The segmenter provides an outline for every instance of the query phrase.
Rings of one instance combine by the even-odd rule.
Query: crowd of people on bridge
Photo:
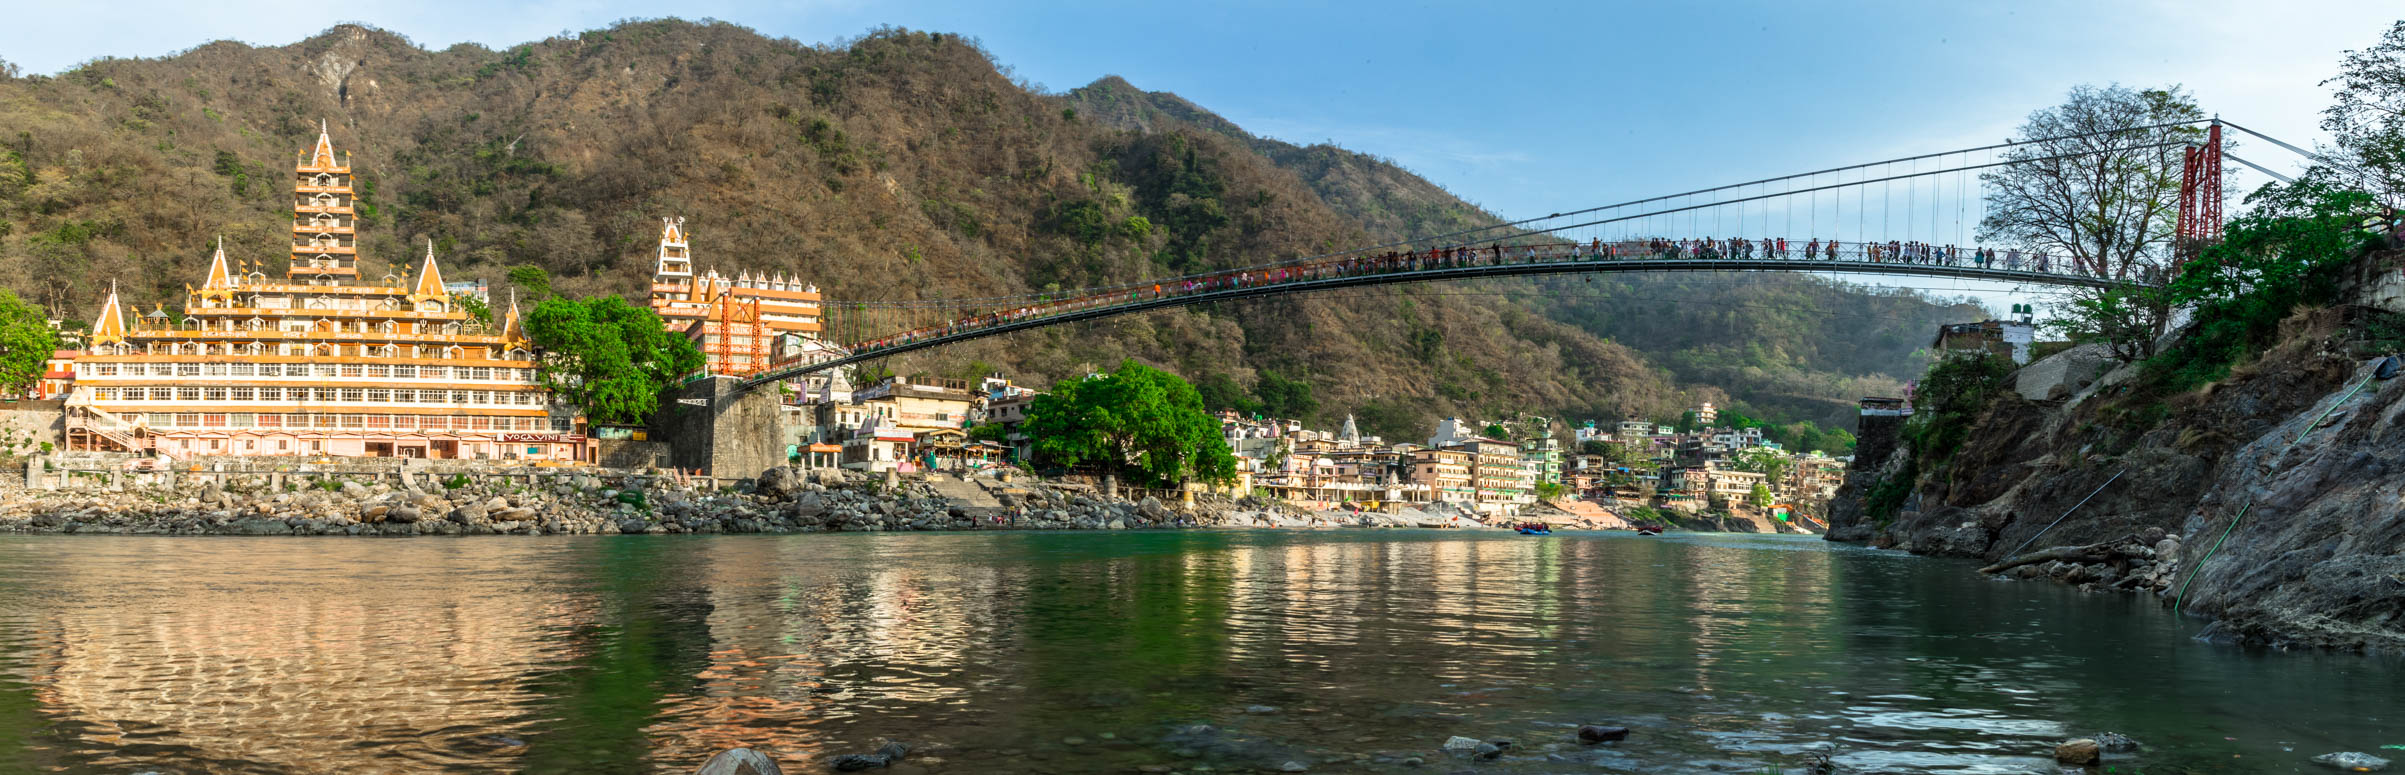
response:
[[[1172,278],[1150,283],[1062,296],[1037,297],[1017,306],[977,314],[858,343],[851,347],[851,356],[998,327],[1171,298],[1221,294],[1263,288],[1396,273],[1426,273],[1439,280],[1454,270],[1565,262],[1771,260],[1877,264],[1894,263],[2089,277],[2093,269],[2041,249],[1962,247],[1910,241],[1862,242],[1764,237],[1758,241],[1744,238],[1634,238],[1606,242],[1596,238],[1584,244],[1568,241],[1515,245],[1499,243],[1429,247],[1423,250],[1392,250],[1380,253],[1352,253],[1312,260]]]

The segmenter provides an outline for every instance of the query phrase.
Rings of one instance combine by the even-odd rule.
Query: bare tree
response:
[[[2065,256],[2088,273],[2119,278],[2164,270],[2170,261],[2184,144],[2201,139],[2202,128],[2193,124],[2205,117],[2191,96],[2178,87],[2138,90],[2116,84],[2102,87],[2084,85],[2073,88],[2063,104],[2034,112],[2018,132],[2020,138],[2045,140],[2013,148],[2003,160],[2017,162],[1982,175],[1989,215],[1980,223],[1980,239],[1993,243],[2018,244]]]
[[[2405,21],[2398,21],[2373,47],[2348,51],[2341,57],[2340,76],[2324,81],[2323,85],[2337,84],[2332,105],[2324,110],[2323,128],[2334,136],[2337,150],[2326,160],[2352,183],[2392,205],[2405,202]]]

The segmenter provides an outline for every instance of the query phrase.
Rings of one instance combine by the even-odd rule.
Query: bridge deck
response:
[[[1217,301],[1355,287],[1491,277],[1600,272],[1700,272],[1803,271],[1966,279],[2016,283],[2097,288],[2145,283],[2080,274],[1985,266],[1854,259],[1731,258],[1602,258],[1578,257],[1379,271],[1179,291],[1166,289],[1158,294],[1148,289],[1067,303],[1067,308],[1034,316],[1004,317],[987,324],[947,327],[897,340],[888,338],[858,345],[846,356],[809,362],[779,364],[742,382],[747,388],[909,352],[1035,328]]]

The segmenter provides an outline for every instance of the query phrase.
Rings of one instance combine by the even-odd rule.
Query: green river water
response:
[[[2405,669],[2387,658],[2255,653],[2191,640],[2195,627],[2140,599],[1980,578],[1962,564],[1786,537],[1262,531],[415,539],[0,536],[0,773],[688,773],[713,751],[745,745],[774,753],[791,773],[829,772],[823,759],[897,738],[920,746],[889,773],[1277,772],[1292,761],[1315,773],[1800,772],[1801,752],[1827,749],[1847,772],[2053,773],[2048,751],[2061,738],[2112,729],[2148,746],[2109,763],[2113,772],[2313,772],[2310,755],[2405,744]],[[1437,750],[1450,735],[1515,741],[1501,761],[1465,762]],[[1570,740],[1579,722],[1631,726],[1625,743],[1585,749]]]

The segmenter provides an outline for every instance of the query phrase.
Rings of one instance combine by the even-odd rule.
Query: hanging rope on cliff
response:
[[[2297,436],[2280,449],[2283,454],[2320,426],[2325,419],[2340,406],[2344,404],[2371,381],[2393,378],[2398,372],[2399,356],[2391,355],[2382,360],[2372,374],[2361,380],[2306,425]],[[2196,577],[2251,510],[2251,499],[2241,509],[2205,554],[2192,566],[2175,599],[2174,612],[2175,616],[2182,612],[2186,593]]]

